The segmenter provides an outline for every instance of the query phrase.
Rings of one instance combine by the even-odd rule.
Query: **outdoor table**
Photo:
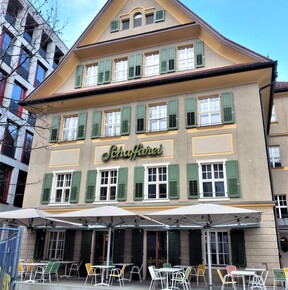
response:
[[[40,266],[38,267],[43,267],[47,265],[49,263],[47,262],[22,262],[22,264],[24,267],[28,266],[32,266],[34,268]],[[32,278],[33,271],[31,270],[29,279],[28,280],[24,280],[24,283],[30,283],[28,282],[35,283],[36,281],[36,280]]]
[[[156,269],[157,272],[161,272],[166,273],[167,280],[166,283],[166,288],[162,289],[165,290],[169,290],[172,288],[170,287],[169,286],[169,274],[173,274],[173,273],[181,271],[181,269],[177,268],[168,268],[165,267],[163,268]]]
[[[101,270],[102,271],[101,274],[101,283],[94,284],[94,286],[105,286],[109,287],[109,284],[104,282],[105,271],[109,269],[115,268],[115,266],[113,265],[92,265],[92,268],[96,268]]]
[[[240,276],[242,277],[243,285],[243,290],[247,289],[246,288],[245,283],[245,277],[249,277],[254,276],[256,272],[253,270],[254,271],[242,270],[233,270],[235,271],[231,271],[231,275]]]
[[[72,264],[77,262],[73,261],[59,261],[60,264],[64,264],[65,266],[64,275],[61,275],[60,278],[69,278],[72,276],[68,275],[67,270],[68,264]]]

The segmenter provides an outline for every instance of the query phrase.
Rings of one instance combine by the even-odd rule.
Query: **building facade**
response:
[[[59,62],[61,57],[67,52],[67,48],[52,29],[36,11],[30,2],[25,0],[5,0],[0,3],[1,14],[0,19],[0,112],[1,119],[0,134],[1,138],[0,149],[0,211],[7,210],[14,208],[22,207],[23,198],[27,176],[29,162],[33,136],[34,136],[35,114],[29,112],[18,104],[52,72]]]
[[[37,119],[37,128],[42,128],[32,142],[43,142],[43,149],[32,152],[24,203],[24,207],[36,207],[52,213],[57,213],[109,204],[125,208],[139,214],[205,202],[258,210],[262,212],[261,227],[242,229],[237,228],[212,231],[212,265],[224,267],[228,264],[271,268],[279,266],[279,258],[267,141],[273,102],[273,84],[275,80],[277,63],[225,38],[180,2],[176,0],[109,0],[81,36],[59,65],[40,87],[30,94],[23,104],[32,114],[35,108],[46,112],[46,120]],[[149,265],[161,266],[167,259],[167,251],[172,264],[190,264],[207,263],[205,234],[198,230],[178,231],[167,234],[166,230],[135,230],[113,231],[113,261],[131,261],[137,264],[144,262],[144,273]],[[35,232],[35,251],[29,255],[39,258],[68,258],[101,264],[105,259],[107,231],[87,230],[57,230],[46,229]]]

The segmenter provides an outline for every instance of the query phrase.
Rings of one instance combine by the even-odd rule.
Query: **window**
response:
[[[276,210],[277,218],[281,218],[280,219],[284,218],[288,218],[288,211],[287,204],[286,195],[275,195],[274,198],[276,206]]]
[[[211,259],[212,265],[229,265],[230,263],[229,250],[229,236],[228,232],[224,231],[214,231],[216,232],[211,231],[210,234],[211,255]],[[205,231],[205,235],[206,243],[207,244],[207,236]],[[206,261],[208,261],[207,251],[206,252]],[[206,247],[207,250],[207,246]]]
[[[30,126],[35,126],[36,120],[36,115],[30,112],[28,112],[28,119],[27,120],[28,124],[32,125]]]
[[[97,199],[99,201],[115,201],[117,197],[117,169],[113,169],[111,170],[101,170],[100,173],[99,191]]]
[[[64,117],[63,124],[62,141],[67,141],[76,140],[77,138],[78,119],[78,116],[66,116],[68,117]]]
[[[127,80],[127,59],[121,59],[123,60],[119,60],[115,61],[115,72],[114,77],[115,81],[122,81]]]
[[[19,129],[16,124],[15,124],[11,122],[9,120],[5,129],[4,135],[4,139],[2,143],[2,151],[1,149],[2,154],[3,154],[9,157],[14,158],[15,151],[17,147],[17,143],[18,131]]]
[[[98,65],[96,64],[92,65],[90,65],[86,67],[85,85],[86,86],[92,86],[97,85],[98,68]]]
[[[273,105],[272,110],[271,118],[271,122],[276,122],[277,121],[275,109],[275,105]]]
[[[72,174],[71,173],[68,173],[64,174],[57,174],[56,176],[55,195],[54,202],[57,203],[66,203],[70,202],[71,182],[72,178]]]
[[[276,167],[281,167],[280,151],[280,147],[278,146],[270,146],[269,149],[269,154],[270,166],[275,168]]]
[[[194,67],[194,52],[193,47],[184,47],[178,49],[178,71],[191,69]]]
[[[28,80],[29,73],[30,59],[30,54],[26,49],[22,48],[20,53],[19,64],[18,70],[17,70],[20,75],[26,80]]]
[[[37,25],[33,18],[30,14],[28,14],[26,19],[25,30],[23,36],[26,41],[31,44],[32,42],[33,34],[34,30]]]
[[[164,105],[149,106],[149,131],[153,132],[167,130],[167,108],[166,104]]]
[[[32,146],[33,138],[33,134],[27,131],[26,132],[24,142],[22,154],[22,162],[26,164],[29,164],[30,157]]]
[[[211,125],[219,124],[221,123],[220,104],[220,98],[218,97],[213,97],[209,98],[199,99],[199,118],[200,126],[204,126]]]
[[[157,167],[147,167],[146,170],[147,178],[146,176],[147,183],[146,181],[147,187],[147,192],[146,199],[164,199],[168,198],[168,171],[167,166],[161,166]]]
[[[130,25],[130,20],[128,19],[124,19],[126,20],[122,20],[122,30],[128,30]]]
[[[18,104],[20,101],[24,99],[26,91],[24,88],[17,83],[14,83],[13,89],[12,92],[12,96],[9,107],[9,110],[16,115],[20,117],[21,117],[23,108]]]
[[[49,36],[44,32],[43,31],[40,44],[39,53],[45,60],[47,56],[48,45],[52,42]]]
[[[147,14],[146,16],[145,14],[146,21],[146,25],[151,24],[155,23],[154,22],[154,14]]]
[[[147,76],[159,75],[159,54],[158,52],[156,53],[147,54],[145,57],[145,71],[144,75]]]
[[[63,258],[64,253],[65,237],[65,231],[52,231],[51,233],[50,231],[50,236],[48,250],[48,259],[57,259],[62,260]]]
[[[55,68],[57,66],[64,55],[62,51],[61,51],[59,47],[56,46],[55,48],[55,52],[53,60],[53,64],[52,67]]]
[[[106,112],[105,115],[105,136],[119,136],[120,134],[120,128],[121,112],[119,111],[114,111],[112,112]]]
[[[1,71],[0,72],[0,105],[4,104],[3,103],[5,90],[7,80],[6,79],[7,75]]]
[[[8,5],[5,17],[6,19],[10,24],[14,26],[16,21],[17,16],[20,10],[21,9],[23,8],[21,4],[16,0],[10,0],[8,4]]]
[[[13,168],[5,164],[0,162],[0,203],[5,203],[8,201],[9,189]],[[2,148],[3,150],[3,146],[2,144]]]
[[[142,14],[140,13],[136,13],[134,16],[134,28],[142,26]]]
[[[45,67],[44,67],[39,63],[37,63],[36,73],[35,77],[34,86],[36,87],[45,79],[46,71],[47,71]]]
[[[1,35],[0,42],[0,56],[4,62],[8,65],[10,65],[12,52],[13,44],[12,46],[12,41],[13,37],[11,35],[4,31],[5,32]]]

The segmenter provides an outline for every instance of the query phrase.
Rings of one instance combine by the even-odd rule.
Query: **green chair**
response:
[[[284,287],[284,286],[286,282],[286,278],[284,269],[276,268],[275,268],[272,270],[273,274],[273,290],[275,290],[277,287],[277,283],[280,282],[283,287]]]
[[[163,268],[172,268],[172,267],[171,263],[163,263]]]
[[[43,282],[44,284],[45,280],[45,277],[48,276],[48,279],[51,284],[51,272],[54,262],[50,261],[45,267],[39,266],[37,268],[34,275],[34,280],[38,280]],[[40,273],[40,277],[41,278],[37,279],[37,275],[39,275]]]
[[[60,264],[60,262],[59,261],[55,261],[55,263],[54,261],[50,272],[50,277],[52,273],[53,274],[56,276],[57,282],[58,280],[58,271]]]

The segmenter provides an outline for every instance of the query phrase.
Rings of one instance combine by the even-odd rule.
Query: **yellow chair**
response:
[[[91,277],[91,284],[93,280],[93,278],[95,278],[95,285],[97,282],[97,276],[101,276],[100,275],[99,273],[96,273],[96,270],[92,268],[92,264],[90,263],[86,263],[85,266],[87,274],[87,277],[86,277],[84,285],[86,285],[86,283],[89,277]]]
[[[112,285],[113,281],[114,278],[118,278],[119,283],[120,287],[123,287],[124,285],[124,275],[126,267],[126,265],[124,264],[121,269],[121,270],[117,268],[111,270],[111,272],[109,276],[109,280],[108,284],[111,285]]]
[[[198,265],[196,270],[194,269],[191,270],[195,272],[193,273],[191,272],[190,276],[195,276],[197,280],[197,287],[198,285],[200,276],[201,277],[202,277],[205,283],[205,285],[207,285],[205,276],[206,266],[207,265],[201,264]]]
[[[234,289],[235,290],[236,290],[236,285],[234,284],[238,283],[232,279],[234,278],[229,274],[226,274],[224,277],[220,269],[217,269],[218,274],[221,280],[222,284],[221,290],[224,290],[226,284],[227,285],[232,285]]]
[[[20,263],[19,261],[18,266],[18,274],[21,278],[21,281],[23,281],[23,277],[25,274],[24,267],[21,261]]]

